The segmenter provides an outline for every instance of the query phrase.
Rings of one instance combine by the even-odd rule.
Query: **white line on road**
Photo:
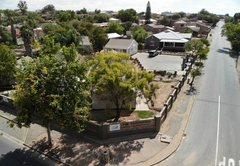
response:
[[[217,162],[218,152],[218,148],[219,136],[219,132],[220,118],[220,96],[219,94],[218,105],[218,117],[217,130],[217,134],[216,149],[215,164],[215,166],[217,166]]]

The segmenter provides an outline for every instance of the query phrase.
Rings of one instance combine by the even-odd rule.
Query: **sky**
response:
[[[148,0],[26,0],[28,7],[28,11],[33,11],[41,9],[45,6],[49,4],[53,4],[56,10],[79,10],[85,7],[89,11],[94,11],[95,9],[99,9],[102,11],[110,10],[117,11],[124,9],[128,9],[132,8],[138,12],[146,11],[146,7]],[[155,0],[150,0],[151,9],[152,13],[157,13],[159,14],[165,11],[178,12],[182,11],[186,13],[198,13],[202,9],[206,9],[208,12],[216,14],[228,14],[232,16],[236,13],[240,12],[240,0],[169,0],[165,1]],[[0,9],[17,9],[17,5],[20,0],[0,0]]]

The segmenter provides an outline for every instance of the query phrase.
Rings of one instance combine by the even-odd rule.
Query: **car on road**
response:
[[[148,51],[149,55],[149,57],[153,57],[158,55],[158,48],[154,49],[156,50],[150,50]]]

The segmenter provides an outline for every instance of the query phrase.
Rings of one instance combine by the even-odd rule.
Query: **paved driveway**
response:
[[[147,71],[152,71],[156,70],[157,71],[161,70],[165,70],[168,72],[172,72],[177,71],[177,74],[181,74],[184,72],[182,71],[181,70],[182,58],[183,58],[182,56],[178,56],[164,55],[158,55],[154,57],[150,57],[149,58],[148,53],[138,53],[136,54],[131,57],[136,58],[137,58],[143,66]]]

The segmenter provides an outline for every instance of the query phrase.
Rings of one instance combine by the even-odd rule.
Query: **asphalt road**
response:
[[[216,29],[213,30],[213,39],[211,43],[210,50],[206,64],[203,70],[204,73],[199,91],[199,93],[196,97],[196,101],[192,111],[192,114],[186,131],[187,135],[177,152],[165,161],[159,164],[162,166],[174,166],[178,165],[183,166],[240,166],[240,128],[239,130],[240,122],[240,96],[238,76],[235,67],[235,62],[229,53],[231,47],[230,44],[225,37],[221,37],[221,28],[224,22],[220,21],[217,25]]]
[[[16,143],[10,140],[3,136],[0,136],[0,166],[50,166],[54,164],[54,162],[47,158],[42,157],[39,153],[31,151],[32,150],[27,149]]]

